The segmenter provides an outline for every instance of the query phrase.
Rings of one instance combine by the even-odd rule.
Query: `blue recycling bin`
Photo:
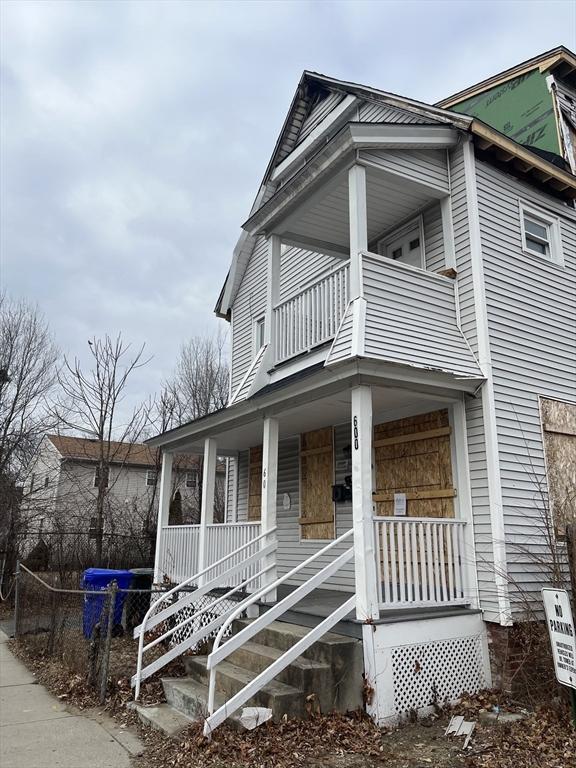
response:
[[[121,570],[94,568],[89,568],[84,571],[81,583],[82,589],[95,594],[85,594],[83,617],[83,633],[86,638],[90,638],[96,624],[100,621],[106,600],[106,591],[109,585],[114,579],[117,583],[119,590],[129,589],[134,575],[130,570]],[[121,626],[125,596],[124,592],[118,592],[116,596],[113,621],[113,627]],[[103,632],[106,626],[101,626]]]

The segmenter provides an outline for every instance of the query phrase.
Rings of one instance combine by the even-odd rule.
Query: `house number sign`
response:
[[[358,424],[358,420],[357,416],[354,416],[353,423],[353,429],[354,449],[358,451],[359,445],[359,437]]]

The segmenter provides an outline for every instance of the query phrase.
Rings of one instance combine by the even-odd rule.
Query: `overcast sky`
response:
[[[576,1],[568,0],[541,2],[384,2],[202,2],[161,0],[75,0],[68,2],[1,0],[1,248],[2,286],[10,295],[35,300],[47,317],[59,345],[68,355],[85,357],[88,337],[119,332],[136,346],[144,342],[153,361],[133,379],[131,395],[135,400],[154,392],[173,365],[182,341],[192,335],[212,332],[218,324],[212,312],[242,223],[246,218],[303,68],[432,102],[561,43],[576,48]]]

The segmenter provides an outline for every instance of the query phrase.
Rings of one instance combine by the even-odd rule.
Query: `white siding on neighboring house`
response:
[[[477,184],[498,435],[507,551],[512,590],[521,609],[520,590],[536,591],[542,585],[534,559],[545,552],[542,517],[545,500],[542,485],[545,473],[538,399],[539,395],[576,402],[576,212],[560,202],[478,161],[477,166]],[[564,267],[522,252],[519,200],[524,200],[558,217],[561,229]]]

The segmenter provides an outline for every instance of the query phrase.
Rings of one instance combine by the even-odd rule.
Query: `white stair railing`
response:
[[[258,569],[257,565],[276,551],[277,545],[276,540],[265,545],[264,540],[277,531],[273,528],[241,546],[164,593],[150,605],[141,624],[134,629],[134,638],[138,638],[137,670],[131,681],[131,686],[135,688],[135,700],[139,697],[141,682],[215,631],[224,623],[231,612],[236,613],[236,607],[245,604],[247,599],[226,609],[204,626],[199,626],[186,637],[143,668],[143,655],[161,643],[165,643],[191,625],[199,624],[199,619],[219,606],[253,582],[257,581],[274,567],[273,563]],[[170,627],[144,645],[144,639],[147,632],[164,623],[184,609],[191,606],[215,590],[230,584],[234,585],[223,594],[213,596],[204,607],[193,610],[192,614],[174,622]],[[201,587],[195,588],[200,579],[221,567],[225,568]],[[174,602],[170,603],[164,608],[159,607],[187,588],[193,588]],[[258,543],[261,547],[247,557],[240,559]]]
[[[451,518],[424,518],[374,517],[377,569],[379,576],[380,597],[379,602],[381,608],[409,607],[434,607],[470,603],[466,596],[464,562],[464,535],[465,521]]]
[[[208,736],[223,722],[314,643],[354,609],[356,598],[354,594],[307,634],[219,708],[214,712],[217,665],[324,582],[354,557],[354,548],[350,547],[305,582],[227,641],[224,646],[220,645],[227,631],[235,620],[251,605],[313,563],[353,535],[353,530],[351,529],[271,584],[250,596],[229,613],[219,630],[214,642],[212,651],[207,660],[207,667],[209,671],[208,714],[204,727],[204,735]]]

